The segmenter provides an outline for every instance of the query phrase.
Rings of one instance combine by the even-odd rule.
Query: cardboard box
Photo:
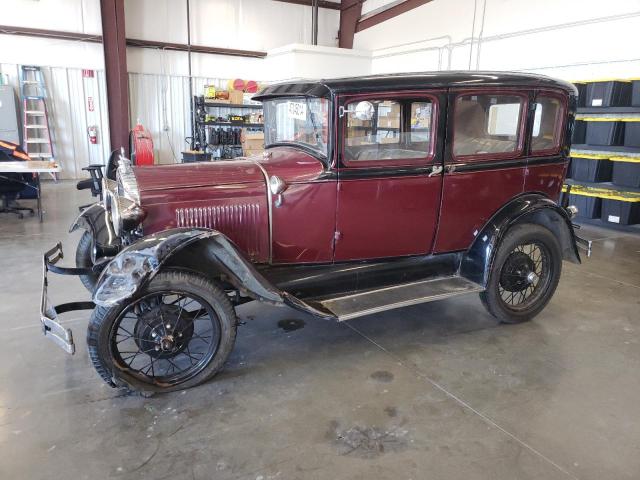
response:
[[[264,151],[263,149],[243,149],[243,153],[245,157],[258,156],[262,156]]]
[[[262,151],[264,148],[264,133],[262,132],[247,131],[246,129],[243,129],[241,139],[243,150],[251,150]]]
[[[241,91],[233,90],[229,92],[229,97],[230,103],[235,104],[243,104],[244,98],[244,93]]]

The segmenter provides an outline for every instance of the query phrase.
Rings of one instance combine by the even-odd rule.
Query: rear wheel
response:
[[[89,325],[87,340],[90,356],[95,368],[104,380],[113,386],[125,386],[134,390],[157,392],[179,390],[197,385],[212,377],[221,370],[231,351],[235,342],[237,322],[235,312],[225,292],[208,279],[198,274],[180,271],[166,271],[158,274],[137,298],[124,304],[109,308],[99,307],[95,309]]]
[[[93,244],[93,238],[91,232],[84,232],[78,244],[76,252],[76,266],[80,268],[92,268],[93,266],[92,256]],[[95,274],[88,274],[86,275],[80,275],[80,279],[85,288],[92,293],[94,290],[99,276]]]
[[[533,224],[523,224],[510,228],[500,245],[491,270],[486,291],[480,294],[481,300],[490,313],[504,323],[520,323],[531,319],[545,307],[554,293],[560,278],[562,263],[562,252],[558,240],[551,231],[539,225]]]

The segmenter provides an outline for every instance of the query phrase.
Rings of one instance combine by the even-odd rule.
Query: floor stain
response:
[[[302,328],[305,326],[305,322],[303,320],[295,319],[283,319],[278,322],[278,327],[287,332],[294,331]]]
[[[384,410],[387,415],[392,418],[397,417],[398,413],[398,411],[396,407],[391,406],[387,406]]]
[[[394,380],[394,376],[391,372],[385,371],[375,371],[377,372],[373,372],[370,376],[373,380],[384,383],[389,383]]]
[[[398,452],[406,449],[408,445],[407,438],[407,430],[396,427],[388,429],[384,429],[376,427],[367,427],[355,426],[345,430],[336,430],[333,442],[337,447],[339,455],[346,456],[351,456],[368,459],[375,458],[387,453],[394,452]]]

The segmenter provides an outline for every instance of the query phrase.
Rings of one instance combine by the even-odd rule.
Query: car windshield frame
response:
[[[304,96],[286,96],[263,100],[265,148],[277,146],[290,146],[300,148],[325,160],[329,158],[331,150],[332,99],[326,97]],[[291,138],[278,140],[278,127],[284,128],[284,122],[294,121],[291,137],[299,133],[319,136],[320,141],[315,144]],[[300,123],[301,128],[297,128],[294,122],[302,120],[302,114],[306,117],[305,123]],[[295,105],[282,108],[282,112],[278,112],[279,105],[286,105],[290,103]],[[321,112],[318,116],[318,106]],[[269,138],[274,133],[274,139]],[[311,117],[309,113],[315,113]],[[290,113],[292,107],[294,111]]]

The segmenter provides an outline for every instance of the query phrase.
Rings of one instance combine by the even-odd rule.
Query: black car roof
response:
[[[577,96],[577,89],[570,83],[543,75],[509,72],[471,71],[442,71],[440,72],[426,72],[378,75],[318,80],[303,80],[280,83],[268,86],[252,98],[256,100],[265,100],[271,98],[294,96],[328,97],[340,93],[354,93],[393,89],[410,89],[488,86],[500,87],[505,86],[515,86],[533,88],[552,88],[561,89]]]

